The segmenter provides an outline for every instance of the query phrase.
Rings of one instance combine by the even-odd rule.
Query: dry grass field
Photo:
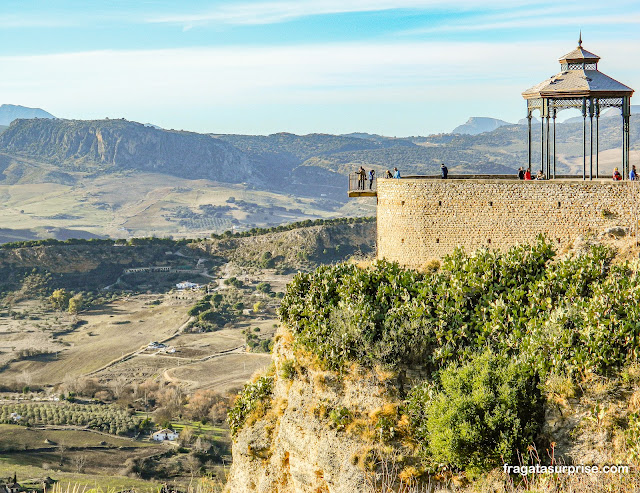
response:
[[[54,385],[70,378],[77,378],[95,371],[115,360],[140,349],[151,341],[159,341],[174,335],[188,319],[186,311],[191,301],[184,299],[182,304],[171,300],[159,305],[149,305],[149,301],[157,299],[157,296],[141,295],[118,300],[95,310],[91,310],[81,314],[81,319],[87,322],[68,333],[58,336],[54,342],[49,330],[39,328],[56,324],[55,318],[64,320],[67,315],[52,313],[44,320],[37,323],[30,320],[11,321],[2,326],[5,330],[0,333],[0,346],[25,345],[43,350],[58,351],[56,355],[44,358],[34,358],[12,363],[3,373],[3,380],[7,382],[21,382],[25,384],[46,385]],[[18,341],[22,335],[28,334],[28,341]]]
[[[611,179],[613,168],[618,167],[621,171],[622,150],[619,148],[599,152],[599,172],[601,177]],[[583,160],[582,155],[578,156],[567,156],[560,153],[562,149],[558,149],[558,162],[569,166],[571,174],[581,175],[583,168]],[[640,160],[640,151],[632,150],[630,153],[630,160],[631,164],[636,163]],[[589,174],[589,150],[587,144],[586,168],[587,177]],[[539,163],[533,163],[533,170],[539,169]],[[595,174],[595,165],[596,157],[594,153],[593,168]]]
[[[249,353],[232,353],[196,363],[181,366],[167,370],[164,374],[165,379],[171,382],[179,383],[184,387],[193,389],[198,388],[209,388],[221,393],[231,390],[240,388],[255,372],[269,365],[271,358],[271,354]]]
[[[315,199],[249,189],[243,185],[223,184],[207,180],[188,180],[160,174],[121,172],[88,180],[80,178],[76,184],[39,183],[0,185],[0,224],[5,228],[17,230],[31,229],[43,238],[52,236],[55,228],[73,229],[115,238],[157,236],[192,237],[207,237],[213,232],[219,233],[234,227],[230,220],[237,219],[239,228],[260,227],[310,219],[374,214],[375,202],[365,201],[350,201],[330,210]],[[258,205],[254,213],[235,207],[222,218],[206,217],[198,207],[205,205],[225,206],[229,197]],[[185,207],[199,216],[194,220],[182,220],[175,217],[176,211]]]

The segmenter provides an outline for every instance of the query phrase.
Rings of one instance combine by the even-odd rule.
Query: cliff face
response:
[[[360,252],[365,255],[375,252],[376,222],[349,224],[333,224],[307,227],[281,232],[246,237],[215,240],[194,244],[194,248],[203,249],[210,255],[222,256],[241,265],[257,264],[266,252],[270,254],[280,262],[293,267],[301,268],[306,266],[345,260],[351,255]]]
[[[123,120],[110,120],[88,121],[34,119],[36,120],[15,120],[8,129],[0,135],[0,151],[39,160],[73,170],[137,169],[142,171],[164,173],[190,179],[200,179],[204,178],[231,183],[263,181],[265,175],[263,166],[226,142],[204,135],[194,133],[162,130]]]
[[[367,491],[368,482],[364,464],[371,453],[370,442],[357,433],[346,432],[335,412],[341,409],[349,409],[351,413],[366,413],[386,406],[385,389],[374,375],[362,375],[358,378],[340,378],[332,373],[314,369],[314,365],[301,362],[301,354],[294,354],[289,335],[281,328],[273,353],[274,386],[268,410],[249,417],[245,425],[236,436],[233,446],[233,464],[225,491],[230,493],[255,492],[265,493],[272,492],[287,493],[322,492],[349,493]],[[287,368],[294,360],[297,366],[296,375],[287,378]]]

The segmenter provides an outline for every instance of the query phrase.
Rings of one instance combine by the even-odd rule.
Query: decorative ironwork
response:
[[[597,70],[597,63],[587,63],[582,62],[578,63],[561,63],[561,71],[565,72],[571,70]]]
[[[607,107],[615,107],[622,108],[623,104],[623,98],[605,98],[603,99],[598,99],[598,103],[602,108]]]
[[[542,108],[543,100],[542,98],[539,98],[535,99],[531,99],[527,100],[528,108],[529,110]]]
[[[558,112],[567,109],[578,108],[582,108],[583,104],[583,98],[555,98],[550,100],[550,106],[554,108]]]

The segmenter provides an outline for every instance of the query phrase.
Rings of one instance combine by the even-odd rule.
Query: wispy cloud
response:
[[[325,43],[291,46],[256,46],[155,50],[99,51],[30,56],[0,56],[0,65],[10,77],[0,79],[0,93],[5,101],[44,108],[56,115],[84,118],[122,117],[153,122],[164,126],[202,131],[255,131],[260,133],[283,130],[334,131],[360,128],[399,133],[390,129],[389,118],[396,118],[394,129],[403,129],[406,134],[442,130],[471,115],[486,115],[487,108],[494,108],[493,116],[516,121],[524,108],[520,92],[560,69],[555,57],[571,48],[554,41],[503,43],[405,41],[368,43],[361,42]],[[612,75],[632,87],[640,86],[640,69],[626,62],[635,56],[635,45],[603,42],[593,49],[601,55]]]
[[[25,28],[37,28],[60,27],[67,27],[72,25],[76,22],[67,17],[49,16],[39,14],[34,15],[3,14],[5,15],[0,15],[0,28],[8,29]]]
[[[375,12],[391,10],[421,9],[452,9],[458,11],[479,7],[476,0],[460,0],[453,3],[446,0],[307,0],[288,1],[284,0],[273,2],[256,2],[234,3],[225,4],[211,10],[190,14],[177,13],[164,15],[151,16],[146,20],[151,23],[168,23],[181,24],[189,26],[201,24],[214,23],[237,25],[249,25],[281,23],[305,17],[324,15],[364,12]],[[534,4],[533,0],[487,0],[482,4],[483,9],[510,7],[521,5]]]
[[[573,12],[572,8],[560,6],[555,8],[530,10],[511,13],[504,15],[481,16],[453,23],[449,22],[438,25],[433,25],[402,31],[400,35],[416,35],[440,33],[485,32],[500,30],[523,29],[539,30],[562,26],[566,27],[581,26],[607,26],[640,24],[640,12],[631,11],[624,14],[613,14],[602,13],[586,15],[574,15],[568,16],[562,15]]]

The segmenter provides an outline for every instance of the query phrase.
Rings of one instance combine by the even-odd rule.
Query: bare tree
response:
[[[83,455],[77,455],[73,457],[72,461],[78,473],[83,473],[86,462],[86,455],[82,454]]]
[[[110,385],[115,398],[117,399],[121,398],[127,384],[126,377],[120,375],[116,379],[112,381]]]
[[[61,441],[58,445],[58,451],[60,455],[60,461],[59,465],[62,466],[64,462],[64,457],[67,450],[67,448],[64,442]]]
[[[21,376],[21,380],[25,387],[26,386],[31,386],[32,380],[32,376],[31,372],[26,369],[22,371]]]

